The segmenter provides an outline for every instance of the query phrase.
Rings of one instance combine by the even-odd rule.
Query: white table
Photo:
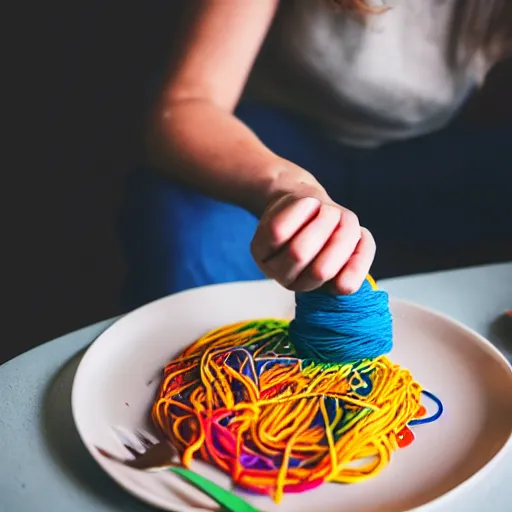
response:
[[[153,510],[120,489],[96,464],[82,445],[73,423],[70,406],[70,395],[74,373],[84,349],[106,328],[116,319],[111,319],[67,335],[36,348],[0,366],[0,512],[147,512]],[[491,340],[510,360],[512,356],[512,321],[502,315],[503,311],[512,307],[512,263],[507,263],[382,281],[379,285],[395,296],[411,300],[438,310],[459,320]],[[488,476],[481,480],[477,485],[439,507],[432,508],[432,512],[512,512],[512,454],[507,454]]]

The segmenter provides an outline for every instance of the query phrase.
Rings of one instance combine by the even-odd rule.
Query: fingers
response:
[[[323,204],[316,217],[303,227],[282,249],[279,253],[265,262],[265,269],[268,275],[277,280],[284,286],[290,287],[301,273],[317,256],[329,240],[340,224],[341,211],[339,207]]]
[[[251,251],[256,262],[261,266],[281,248],[306,224],[316,215],[320,209],[321,205],[320,201],[311,197],[298,199],[288,196],[279,201],[265,212],[259,223],[251,244]]]
[[[365,228],[361,228],[357,216],[352,212],[332,203],[323,203],[317,199],[310,197],[297,199],[291,195],[279,200],[266,211],[261,219],[251,245],[251,251],[256,262],[266,275],[292,291],[310,291],[321,287],[327,283],[326,289],[335,294],[351,294],[359,289],[369,271],[375,255],[375,244],[372,234]]]
[[[361,230],[357,216],[353,212],[339,208],[341,216],[340,222],[330,238],[322,249],[307,268],[301,274],[291,286],[291,289],[298,291],[309,291],[319,288],[325,283],[336,277],[352,256],[357,247],[362,235]]]
[[[345,295],[357,292],[368,274],[374,259],[376,250],[376,245],[372,234],[365,228],[361,228],[361,237],[354,252],[347,263],[336,276],[330,284],[330,286],[335,294]]]

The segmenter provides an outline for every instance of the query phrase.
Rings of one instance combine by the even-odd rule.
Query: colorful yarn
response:
[[[378,290],[373,280],[369,276],[356,293],[344,296],[334,296],[319,292],[296,293],[296,315],[290,326],[290,338],[299,357],[311,359],[321,362],[337,363],[354,362],[364,359],[373,359],[389,352],[392,348],[392,321],[388,298],[388,294],[384,291]]]
[[[153,421],[178,450],[186,467],[195,456],[211,463],[230,475],[238,487],[255,493],[269,495],[278,503],[284,493],[303,492],[327,482],[353,483],[364,480],[377,474],[388,464],[393,450],[407,446],[415,439],[410,426],[415,421],[428,421],[425,407],[421,405],[422,387],[413,378],[409,371],[394,364],[385,356],[342,364],[324,363],[298,357],[290,340],[288,320],[265,319],[238,323],[216,329],[201,337],[165,368],[165,376],[152,410]],[[439,416],[442,411],[439,401],[439,409],[434,416]]]

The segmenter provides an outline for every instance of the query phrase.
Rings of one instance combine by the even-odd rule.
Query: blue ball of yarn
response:
[[[388,294],[381,290],[374,290],[366,279],[360,289],[355,294],[335,296],[316,291],[296,294],[296,311],[295,318],[290,324],[290,339],[294,346],[298,357],[319,362],[336,363],[349,363],[367,359],[373,359],[389,352],[393,347],[392,322]]]

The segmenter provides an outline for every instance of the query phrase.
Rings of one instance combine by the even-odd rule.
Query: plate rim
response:
[[[83,352],[73,378],[71,393],[71,410],[74,424],[80,439],[89,454],[102,470],[118,485],[135,498],[158,509],[176,512],[203,512],[208,510],[203,508],[182,508],[178,505],[171,509],[163,503],[159,504],[146,498],[132,489],[121,480],[114,476],[86,440],[86,436],[77,420],[78,398],[78,389],[81,377],[88,360],[92,357],[104,338],[121,323],[133,315],[177,296],[199,293],[205,289],[225,288],[258,284],[272,285],[276,283],[269,279],[259,279],[261,280],[241,281],[208,285],[185,290],[165,296],[149,302],[118,317],[89,344]],[[507,439],[492,457],[478,470],[459,484],[429,502],[407,509],[407,512],[426,512],[433,507],[447,504],[451,500],[463,492],[471,485],[487,476],[505,457],[507,453],[512,447],[512,427]],[[394,305],[401,304],[406,307],[418,310],[455,326],[478,340],[479,344],[486,348],[508,371],[512,375],[512,364],[498,348],[489,340],[472,328],[460,321],[434,308],[389,293],[389,300],[391,311]]]

